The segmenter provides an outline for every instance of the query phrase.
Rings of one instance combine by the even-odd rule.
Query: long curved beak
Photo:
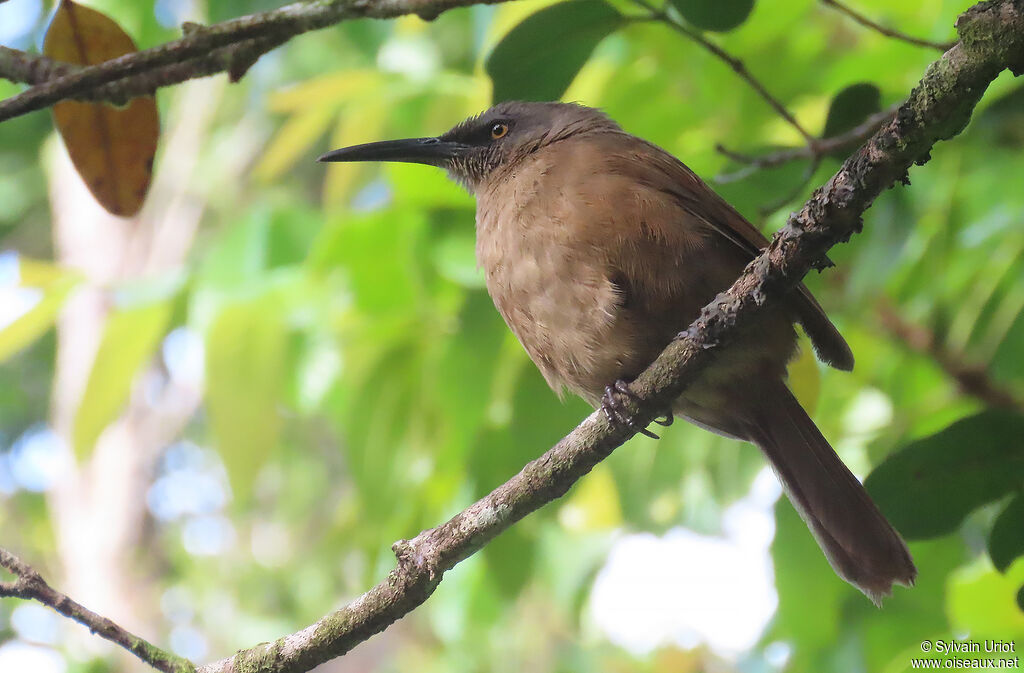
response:
[[[465,154],[471,146],[434,137],[427,137],[376,142],[347,147],[331,151],[318,158],[319,162],[389,161],[397,162],[416,163],[442,167],[446,162]]]

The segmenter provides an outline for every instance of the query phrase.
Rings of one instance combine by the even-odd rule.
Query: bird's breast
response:
[[[587,243],[579,230],[580,221],[592,215],[576,194],[567,193],[543,162],[534,162],[478,198],[477,215],[477,259],[485,274],[488,291],[502,316],[552,387],[559,390],[564,384],[593,403],[605,384],[619,378],[623,353],[630,351],[629,336],[621,330],[623,296],[610,277],[607,255],[600,247]]]

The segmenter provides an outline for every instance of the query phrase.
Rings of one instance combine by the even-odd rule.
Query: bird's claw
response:
[[[619,378],[613,384],[605,386],[605,391],[602,398],[601,407],[609,423],[614,426],[623,425],[641,434],[654,439],[661,439],[658,435],[645,428],[638,427],[636,419],[625,409],[624,398],[638,400],[637,395],[631,391],[627,382]],[[667,413],[663,416],[653,420],[660,425],[667,426],[671,425],[674,419],[671,413]]]

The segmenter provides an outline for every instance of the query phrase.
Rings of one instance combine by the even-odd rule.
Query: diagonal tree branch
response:
[[[59,613],[84,625],[92,632],[124,648],[155,669],[167,673],[194,673],[196,667],[187,660],[164,651],[145,640],[129,632],[110,620],[88,609],[49,585],[36,570],[16,556],[0,547],[0,565],[16,576],[13,582],[0,582],[0,597],[12,597],[37,601],[54,609]]]
[[[95,100],[93,90],[103,85],[113,85],[133,77],[143,80],[128,86],[133,90],[151,94],[155,88],[227,70],[236,80],[264,53],[298,34],[331,26],[343,21],[361,18],[391,18],[412,13],[429,21],[451,8],[506,1],[502,0],[304,0],[277,9],[253,14],[205,27],[186,23],[183,38],[153,48],[125,55],[98,65],[85,67],[40,84],[0,102],[0,122],[5,120],[47,107],[65,98]],[[126,100],[124,92],[111,97],[110,93],[119,91],[118,87],[112,86],[102,99],[120,103]],[[3,68],[4,60],[0,57],[0,76],[10,77]],[[206,60],[219,50],[225,50],[213,61]],[[146,78],[153,74],[153,84]]]
[[[647,423],[717,357],[730,334],[755,320],[757,315],[801,280],[808,271],[825,267],[827,249],[860,231],[862,214],[885,188],[906,180],[909,167],[927,161],[934,143],[957,135],[966,125],[975,106],[992,80],[1006,67],[1018,75],[1024,72],[1024,0],[1000,0],[980,3],[963,14],[956,24],[962,41],[933,63],[898,113],[845,162],[837,173],[796,213],[730,289],[706,306],[697,320],[631,386],[643,402],[632,410],[640,423]],[[251,671],[282,673],[305,671],[344,652],[383,629],[426,600],[448,570],[523,517],[565,493],[571,485],[630,436],[633,431],[610,426],[601,413],[594,412],[558,444],[503,485],[444,524],[394,546],[399,563],[386,579],[355,601],[302,630],[271,643],[262,644],[200,668],[201,673],[228,673]]]

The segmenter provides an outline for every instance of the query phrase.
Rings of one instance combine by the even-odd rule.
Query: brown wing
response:
[[[756,228],[705,184],[702,180],[680,161],[655,145],[642,141],[646,153],[636,158],[655,170],[648,174],[663,176],[664,180],[649,186],[671,195],[692,215],[741,249],[753,259],[769,242]],[[801,282],[791,304],[814,347],[816,354],[823,362],[838,369],[848,371],[853,368],[854,358],[849,346],[805,285]]]

